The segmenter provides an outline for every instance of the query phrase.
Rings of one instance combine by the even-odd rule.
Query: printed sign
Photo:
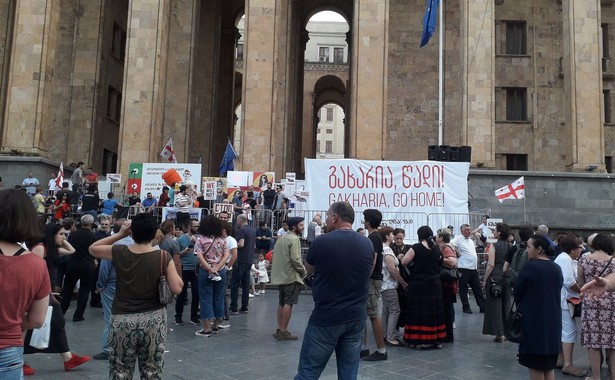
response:
[[[120,184],[121,182],[121,174],[119,173],[107,173],[106,177],[108,182],[111,183],[116,184]]]
[[[234,220],[233,219],[234,214],[233,205],[229,203],[215,203],[213,206],[213,215],[218,216],[221,212],[226,211],[230,216],[229,222],[230,221]]]
[[[165,182],[162,177],[170,169],[174,169],[179,177],[179,184],[184,184],[189,186],[196,194],[200,193],[201,164],[169,163],[131,163],[129,166],[129,176],[127,186],[127,195],[135,191],[140,194],[141,199],[145,198],[147,193],[151,192],[154,198],[158,199],[162,191],[162,186],[168,186]]]
[[[177,214],[178,208],[176,207],[163,207],[162,210],[162,220],[176,220],[177,218]],[[201,211],[203,211],[199,208],[190,208],[189,210],[190,218],[192,218],[196,219],[200,221],[201,217]]]

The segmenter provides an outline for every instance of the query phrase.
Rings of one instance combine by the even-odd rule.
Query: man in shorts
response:
[[[301,236],[304,229],[304,218],[300,217],[290,217],[287,222],[289,231],[276,242],[273,254],[271,268],[271,283],[279,286],[279,305],[277,309],[277,328],[273,335],[277,340],[298,340],[297,336],[291,334],[288,330],[289,321],[291,317],[293,305],[297,304],[301,286],[304,285],[303,279],[307,273],[302,261],[301,254],[301,244],[299,236]]]

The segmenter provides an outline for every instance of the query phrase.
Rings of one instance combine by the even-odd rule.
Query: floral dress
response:
[[[581,343],[583,347],[601,349],[599,348],[615,349],[615,292],[608,292],[599,297],[587,297],[583,299],[583,305],[581,317]],[[584,279],[586,283],[592,280],[594,275],[599,274],[608,265],[602,276],[606,276],[615,271],[615,260],[609,261],[596,260],[587,256],[582,256],[579,260],[579,266],[583,267],[584,275]]]

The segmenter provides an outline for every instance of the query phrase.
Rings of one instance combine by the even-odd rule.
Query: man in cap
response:
[[[271,284],[279,286],[279,304],[277,310],[277,328],[273,336],[279,340],[298,340],[297,336],[291,334],[288,330],[289,321],[291,317],[293,305],[297,303],[301,286],[304,284],[303,279],[307,273],[302,261],[301,254],[301,244],[299,236],[301,236],[304,229],[304,218],[300,217],[292,217],[288,219],[287,224],[289,229],[287,233],[279,239],[275,245],[272,259],[271,272]]]

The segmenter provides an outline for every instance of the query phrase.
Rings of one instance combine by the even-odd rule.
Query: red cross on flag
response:
[[[55,180],[56,188],[60,189],[61,187],[62,189],[62,184],[64,180],[63,162],[61,162],[57,175]]]
[[[170,138],[167,143],[164,147],[160,154],[164,159],[171,163],[177,163],[177,161],[173,148],[172,138]]]
[[[521,199],[525,198],[525,194],[524,177],[520,177],[512,183],[499,189],[495,190],[495,194],[501,204],[505,199]]]

